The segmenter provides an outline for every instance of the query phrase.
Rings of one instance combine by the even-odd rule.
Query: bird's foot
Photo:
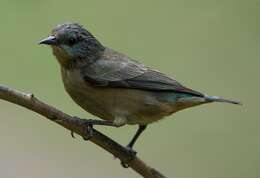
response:
[[[137,152],[131,147],[127,146],[124,148],[126,148],[132,157],[136,156]]]
[[[93,136],[93,124],[89,123],[85,123],[86,125],[85,136],[82,138],[86,141],[90,140]]]
[[[70,131],[71,134],[71,137],[75,139],[74,133],[71,129],[71,133]]]
[[[123,168],[129,168],[129,164],[128,163],[133,160],[137,153],[137,152],[130,147],[131,146],[127,146],[125,147],[129,153],[130,157],[130,159],[126,162],[121,161],[121,164]]]
[[[89,120],[79,118],[79,117],[74,116],[73,118],[77,119],[77,121],[78,119],[80,123],[84,125],[86,129],[85,130],[85,136],[83,136],[83,139],[87,141],[88,140],[90,140],[93,136],[93,127],[94,123],[93,125],[93,120],[89,119]],[[74,133],[72,130],[71,133],[72,138],[75,138]]]

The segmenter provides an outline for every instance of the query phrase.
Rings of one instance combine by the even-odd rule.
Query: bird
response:
[[[132,149],[137,140],[149,124],[153,123],[181,110],[207,103],[220,102],[235,104],[241,104],[240,102],[216,96],[210,96],[186,87],[173,78],[159,71],[145,65],[131,58],[124,54],[105,46],[85,28],[78,23],[70,22],[57,25],[53,29],[48,37],[40,41],[39,44],[43,44],[51,46],[53,54],[60,65],[61,74],[65,89],[75,103],[76,103],[86,111],[103,120],[91,120],[88,122],[91,126],[96,125],[104,125],[118,127],[126,125],[138,125],[138,128],[126,148]]]

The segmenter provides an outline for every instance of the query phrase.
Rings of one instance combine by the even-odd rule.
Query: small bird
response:
[[[178,111],[191,107],[207,103],[218,102],[222,102],[236,104],[240,104],[239,102],[215,96],[209,96],[188,88],[184,86],[172,78],[162,73],[134,60],[127,56],[103,45],[88,31],[80,25],[76,23],[67,23],[56,26],[53,30],[50,36],[40,41],[39,44],[51,45],[53,53],[60,65],[63,82],[66,90],[73,100],[86,111],[104,120],[90,120],[89,125],[106,125],[118,127],[128,124],[132,125],[137,124],[139,128],[127,146],[127,148],[132,149],[137,139],[145,129],[147,125],[160,120]]]

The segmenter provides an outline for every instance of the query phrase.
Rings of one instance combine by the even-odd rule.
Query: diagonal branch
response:
[[[87,127],[83,119],[79,119],[71,116],[39,100],[32,94],[27,94],[0,84],[0,99],[2,99],[10,102],[24,107],[39,114],[56,123],[71,131],[76,133],[80,135],[84,138],[88,136],[86,134]],[[90,141],[101,147],[112,154],[123,162],[127,163],[132,169],[141,175],[146,178],[166,178],[162,174],[153,168],[149,166],[139,158],[136,156],[133,158],[130,152],[124,147],[105,135],[94,129],[93,130],[93,137],[90,138]]]

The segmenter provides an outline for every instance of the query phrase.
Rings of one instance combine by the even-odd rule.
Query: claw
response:
[[[82,138],[86,141],[90,140],[93,136],[93,125],[88,123],[87,126],[85,136],[86,134],[86,136]]]
[[[74,133],[72,130],[71,133],[72,138],[76,139],[75,138]]]
[[[130,166],[128,164],[121,161],[121,166],[124,168],[129,168]]]
[[[129,153],[131,158],[130,159],[128,162],[132,161],[136,155],[138,153],[136,151],[131,148],[132,147],[127,146],[126,149],[127,149]],[[121,161],[121,166],[124,168],[129,168],[129,164]]]
[[[128,146],[126,148],[132,157],[135,157],[137,153],[135,150]]]

